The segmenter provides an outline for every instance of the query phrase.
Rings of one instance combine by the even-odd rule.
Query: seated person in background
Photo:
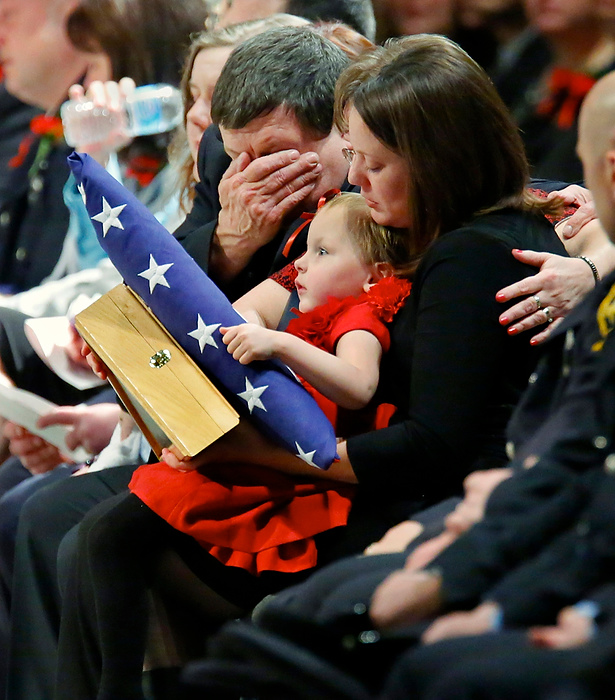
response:
[[[94,55],[88,55],[72,46],[68,40],[65,31],[67,17],[76,4],[74,0],[1,0],[0,5],[0,60],[3,64],[4,88],[12,95],[45,111],[51,118],[36,120],[34,127],[37,133],[26,135],[20,146],[15,148],[6,177],[10,178],[11,187],[3,188],[0,201],[0,293],[14,293],[38,285],[52,270],[58,259],[69,223],[69,214],[61,195],[69,172],[65,159],[70,152],[58,131],[57,119],[53,118],[67,94],[70,85],[84,76],[96,77],[97,61]]]
[[[546,40],[533,27],[529,26],[523,0],[496,0],[488,2],[481,0],[458,0],[456,6],[459,24],[468,29],[480,30],[495,41],[495,50],[492,63],[486,68],[506,106],[514,105],[539,77],[551,60],[551,53]]]
[[[582,167],[575,153],[578,114],[583,99],[594,82],[615,67],[615,44],[611,22],[605,20],[603,8],[590,0],[579,0],[573,3],[559,3],[556,9],[535,0],[524,0],[525,7],[530,26],[538,31],[548,42],[552,55],[550,63],[539,77],[510,108],[521,129],[534,176],[544,178],[556,178],[575,183],[582,179]]]

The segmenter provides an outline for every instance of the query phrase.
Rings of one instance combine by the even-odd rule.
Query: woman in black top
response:
[[[316,536],[320,564],[359,551],[414,510],[461,490],[462,479],[471,469],[504,463],[504,429],[513,406],[526,383],[537,352],[524,339],[510,338],[497,321],[501,310],[494,298],[497,290],[532,272],[512,257],[511,247],[565,252],[543,212],[545,206],[526,192],[527,164],[517,131],[487,76],[457,45],[442,37],[424,35],[402,39],[367,54],[343,74],[338,87],[338,124],[349,136],[350,182],[360,187],[378,224],[408,229],[408,262],[414,276],[411,297],[392,325],[392,346],[382,365],[379,399],[397,406],[392,426],[339,443],[340,460],[326,472],[318,472],[260,435],[245,422],[200,455],[187,467],[240,460],[293,474],[300,478],[325,478],[358,484],[348,525]],[[296,575],[280,574],[256,577],[215,561],[190,538],[175,531],[130,494],[111,499],[90,512],[81,525],[71,580],[73,592],[66,597],[62,616],[57,697],[141,698],[140,680],[147,618],[144,590],[151,584],[162,547],[174,549],[201,580],[200,608],[211,625],[249,610],[262,596],[296,581]]]

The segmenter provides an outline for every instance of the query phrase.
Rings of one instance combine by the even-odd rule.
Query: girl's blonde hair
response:
[[[390,266],[394,275],[404,277],[410,275],[411,269],[409,264],[408,235],[406,230],[387,227],[376,223],[373,219],[369,208],[364,198],[359,193],[347,192],[335,196],[319,208],[319,213],[337,207],[343,207],[345,211],[347,228],[353,242],[359,251],[363,262],[368,265],[374,265],[378,263],[385,263]]]

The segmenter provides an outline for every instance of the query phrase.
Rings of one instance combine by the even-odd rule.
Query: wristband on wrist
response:
[[[494,631],[501,631],[504,626],[504,619],[503,610],[498,605],[498,609],[494,609],[491,622],[491,629]]]
[[[571,606],[579,613],[585,616],[594,620],[597,618],[601,611],[600,607],[595,601],[589,600],[583,600]]]
[[[578,613],[588,618],[591,622],[591,627],[590,632],[591,638],[595,636],[598,630],[598,627],[596,621],[601,612],[600,606],[596,602],[589,600],[583,600],[572,606]]]
[[[594,278],[595,286],[600,282],[601,278],[597,268],[595,264],[591,259],[586,256],[582,255],[577,255],[576,257],[582,260],[590,267],[592,274]]]

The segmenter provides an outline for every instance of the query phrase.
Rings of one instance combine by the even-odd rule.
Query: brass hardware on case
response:
[[[167,364],[171,359],[171,355],[170,350],[164,349],[157,352],[150,357],[149,365],[153,368],[161,368]]]

